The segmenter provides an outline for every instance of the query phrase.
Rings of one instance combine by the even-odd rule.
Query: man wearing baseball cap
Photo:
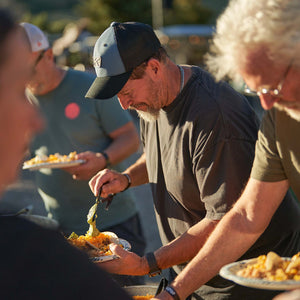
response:
[[[94,64],[97,77],[85,96],[103,100],[116,94],[123,109],[135,109],[141,117],[140,129],[144,150],[143,156],[134,164],[125,170],[126,176],[112,170],[103,170],[90,180],[90,186],[95,196],[103,184],[101,196],[105,197],[109,194],[124,190],[128,185],[135,186],[146,183],[150,183],[159,230],[163,245],[153,253],[148,253],[143,258],[125,251],[116,245],[111,247],[112,251],[120,256],[119,260],[106,263],[102,266],[112,273],[152,276],[170,267],[170,281],[184,268],[185,264],[195,256],[219,221],[231,207],[240,194],[249,176],[254,156],[254,150],[259,123],[254,112],[245,98],[237,93],[225,82],[216,83],[210,75],[199,67],[186,65],[180,66],[171,61],[150,26],[139,23],[112,23],[97,40],[94,50]],[[280,254],[293,255],[299,248],[299,240],[293,233],[300,230],[298,219],[300,215],[299,208],[292,197],[286,197],[268,228],[242,258],[250,258],[272,250]],[[196,291],[187,299],[271,299],[277,292],[255,290],[240,286],[216,276]],[[165,289],[170,299],[180,299],[173,287],[169,286]],[[276,224],[283,222],[286,226],[279,228]]]

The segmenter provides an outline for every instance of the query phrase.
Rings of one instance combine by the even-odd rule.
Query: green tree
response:
[[[88,26],[88,30],[94,34],[97,35],[101,34],[109,25],[113,21],[121,22],[132,21],[136,21],[146,23],[151,25],[151,4],[150,0],[125,0],[127,1],[119,0],[82,0],[78,6],[78,10],[81,15],[90,19],[90,22]]]
[[[173,0],[172,7],[164,10],[164,25],[179,24],[207,24],[210,20],[212,15],[212,11],[208,8],[204,6],[200,0]]]
[[[88,28],[93,34],[98,35],[102,33],[109,25],[113,21],[123,22],[128,21],[138,21],[152,25],[152,21],[151,0],[125,0],[127,1],[119,0],[81,0],[78,8],[79,14],[90,19],[90,23]],[[212,16],[212,11],[204,6],[200,0],[173,0],[171,4],[166,8],[164,8],[164,25],[179,24],[207,24]]]

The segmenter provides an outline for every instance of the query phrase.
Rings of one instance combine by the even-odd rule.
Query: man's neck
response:
[[[31,91],[29,87],[29,91],[33,93],[36,96],[46,95],[57,88],[63,80],[67,72],[67,70],[56,66],[54,66],[53,69],[49,70],[47,73],[46,81],[45,79],[42,84],[42,89],[38,90],[38,92]]]
[[[56,66],[51,75],[51,80],[49,80],[47,85],[45,85],[45,89],[44,94],[48,93],[53,90],[57,88],[63,80],[67,72],[66,70],[58,67],[57,68]]]
[[[184,87],[184,86],[189,79],[191,75],[191,70],[190,66],[183,66],[179,67],[178,65],[172,64],[171,64],[169,69],[168,67],[168,77],[169,79],[168,84],[168,88],[170,92],[168,98],[169,100],[166,106],[170,105],[176,98],[180,93]]]

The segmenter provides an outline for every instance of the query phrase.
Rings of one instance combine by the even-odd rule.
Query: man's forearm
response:
[[[189,261],[196,255],[203,245],[208,237],[216,226],[218,221],[209,220],[205,218],[201,221],[192,227],[185,233],[179,237],[168,244],[160,248],[154,252],[158,265],[161,269],[165,269],[170,267],[176,265]]]
[[[287,191],[288,185],[287,181],[272,183],[261,183],[254,180],[250,180],[240,200],[237,202],[232,210],[224,216],[210,236],[205,244],[196,256],[178,276],[172,284],[182,300],[189,295],[216,275],[217,275],[221,267],[236,260],[244,254],[264,231]]]
[[[187,266],[177,277],[172,284],[172,285],[180,296],[180,299],[184,299],[217,274],[222,266],[226,264],[234,261],[242,255],[255,241],[259,236],[259,234],[245,237],[242,233],[237,230],[232,231],[232,223],[238,225],[239,222],[233,222],[231,218],[228,215],[224,217],[229,221],[222,220],[222,224],[221,231],[218,226],[204,246],[191,262]]]
[[[132,165],[126,169],[123,173],[128,173],[131,179],[131,186],[136,186],[148,183],[149,182],[148,175],[146,167],[146,156],[144,152],[139,159]]]
[[[114,165],[122,161],[132,154],[138,150],[140,144],[138,135],[133,123],[129,121],[129,123],[125,125],[111,134],[112,142],[105,150],[107,154],[112,165]]]

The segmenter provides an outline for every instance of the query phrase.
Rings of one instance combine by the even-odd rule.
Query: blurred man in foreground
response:
[[[208,62],[211,71],[216,74],[217,79],[228,76],[235,80],[243,78],[250,89],[259,96],[264,109],[268,110],[263,119],[256,148],[255,159],[250,178],[244,192],[233,208],[220,222],[198,254],[187,266],[171,285],[182,299],[205,283],[217,273],[223,265],[239,259],[259,237],[268,225],[289,187],[293,189],[298,199],[300,200],[300,96],[300,4],[299,0],[258,0],[254,1],[240,0],[233,0],[217,22],[217,28]],[[172,299],[166,292],[154,299]],[[278,227],[284,227],[285,223],[279,223]],[[278,233],[278,239],[282,238]]]
[[[82,253],[68,244],[59,232],[45,229],[19,217],[9,217],[0,216],[0,265],[1,269],[0,278],[1,299],[22,299],[26,300],[55,299],[105,299],[109,300],[130,299],[124,291]],[[1,166],[0,177],[0,190],[2,195],[6,186],[16,179],[26,151],[34,134],[41,130],[43,123],[35,107],[31,105],[25,96],[25,87],[32,73],[32,62],[29,48],[24,46],[24,38],[10,16],[7,11],[0,9],[0,123],[0,138],[1,142],[0,153]]]

